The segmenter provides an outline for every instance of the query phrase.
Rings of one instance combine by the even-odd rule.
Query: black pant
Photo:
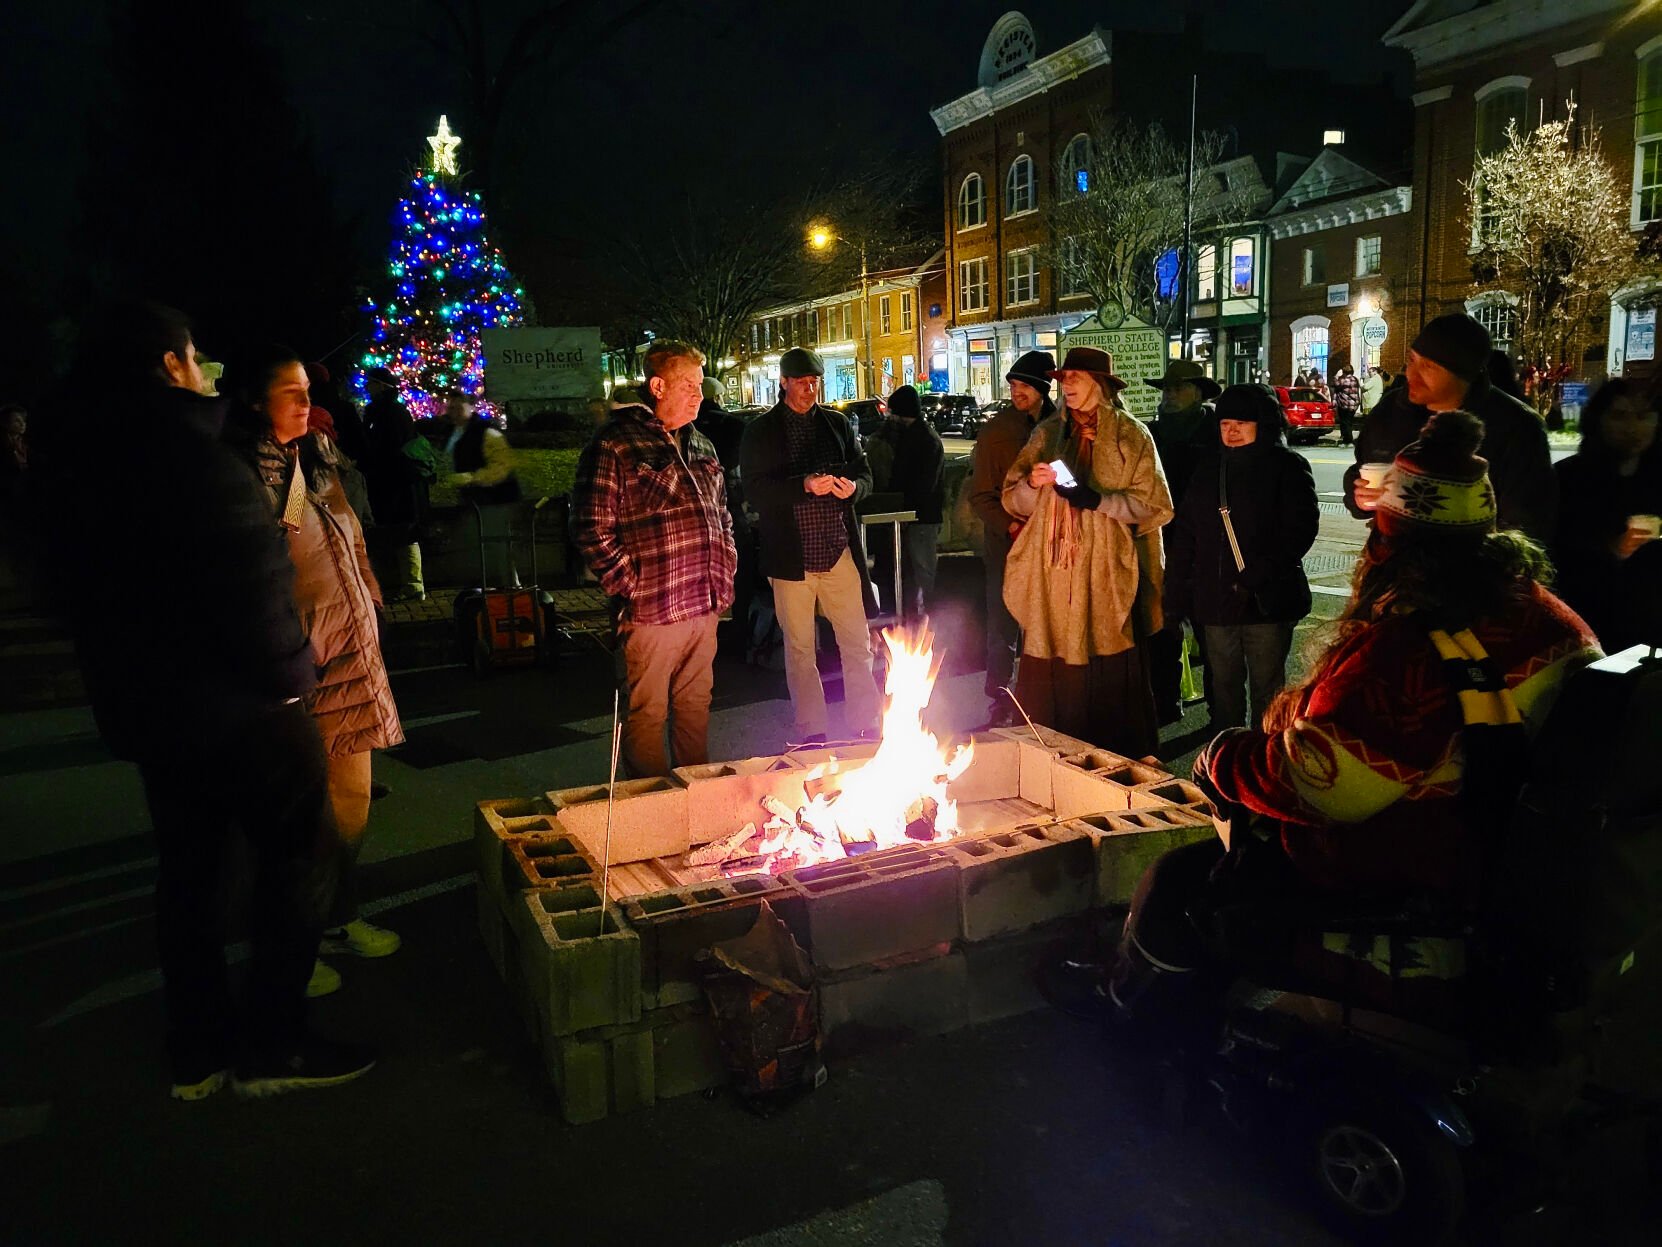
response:
[[[1336,416],[1342,445],[1350,446],[1353,441],[1353,429],[1357,413],[1356,408],[1336,407]]]
[[[236,1043],[251,1051],[279,1052],[297,1042],[305,1023],[305,992],[336,881],[335,834],[328,799],[326,760],[317,726],[297,702],[259,716],[225,739],[206,740],[194,754],[141,766],[158,851],[157,930],[169,1034],[168,1045],[176,1079],[201,1077],[227,1065]],[[241,828],[250,847],[254,871],[250,936],[252,951],[240,1031],[236,1025],[224,955],[226,878],[233,828]]]

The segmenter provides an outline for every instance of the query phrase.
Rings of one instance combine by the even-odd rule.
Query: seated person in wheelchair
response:
[[[1430,896],[1445,909],[1470,909],[1481,896],[1485,841],[1498,837],[1525,777],[1527,737],[1538,729],[1567,674],[1599,656],[1598,642],[1581,620],[1545,587],[1551,569],[1541,549],[1521,533],[1494,531],[1495,503],[1485,460],[1477,456],[1484,425],[1468,412],[1436,414],[1393,464],[1337,633],[1301,684],[1282,692],[1259,727],[1221,733],[1196,758],[1193,777],[1218,806],[1224,842],[1201,843],[1167,854],[1144,876],[1128,919],[1113,995],[1124,1008],[1137,992],[1136,969],[1155,967],[1169,979],[1217,979],[1184,970],[1271,966],[1289,958],[1301,919]]]

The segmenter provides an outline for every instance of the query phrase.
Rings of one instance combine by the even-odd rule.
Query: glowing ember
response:
[[[771,796],[762,802],[767,817],[760,827],[750,823],[732,836],[691,852],[688,865],[718,867],[725,875],[784,870],[902,844],[948,839],[958,831],[956,803],[947,795],[948,787],[972,762],[972,745],[957,749],[950,756],[922,721],[940,668],[933,655],[933,634],[927,626],[885,630],[883,637],[888,653],[885,708],[880,744],[873,758],[854,770],[842,771],[834,759],[811,770],[807,785],[809,804],[795,811]]]

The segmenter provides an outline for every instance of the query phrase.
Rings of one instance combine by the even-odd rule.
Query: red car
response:
[[[1322,396],[1321,392],[1313,388],[1277,386],[1275,392],[1286,420],[1288,440],[1292,444],[1312,444],[1336,427],[1335,411],[1332,402]]]

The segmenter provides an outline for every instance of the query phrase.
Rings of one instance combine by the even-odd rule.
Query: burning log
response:
[[[939,812],[939,804],[933,796],[925,795],[908,805],[906,813],[905,835],[912,840],[931,841],[936,838],[936,823]]]
[[[746,824],[741,830],[733,835],[690,851],[684,860],[688,866],[699,866],[718,865],[739,853],[747,841],[760,835],[755,822]]]

